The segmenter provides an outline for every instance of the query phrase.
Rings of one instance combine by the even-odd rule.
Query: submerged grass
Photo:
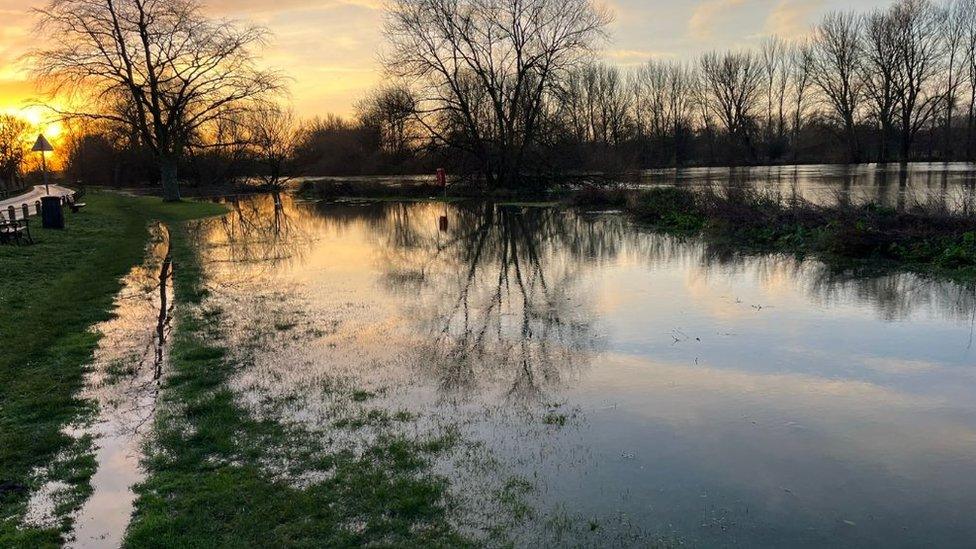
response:
[[[681,234],[702,234],[710,245],[729,250],[813,254],[835,267],[869,270],[906,270],[963,279],[976,278],[976,217],[959,213],[945,206],[916,206],[901,210],[870,204],[857,205],[842,201],[826,207],[797,199],[790,200],[748,189],[730,187],[721,191],[662,188],[637,191],[617,189],[587,189],[572,198],[573,205],[589,208],[618,208],[626,211],[638,221],[663,231]]]
[[[173,258],[177,267],[174,284],[178,303],[167,378],[163,389],[153,437],[146,449],[147,480],[135,489],[139,500],[124,543],[128,547],[325,547],[371,545],[388,546],[465,546],[471,543],[455,531],[448,519],[449,501],[447,480],[430,472],[430,459],[455,443],[450,436],[417,440],[396,434],[382,434],[360,451],[333,450],[323,435],[313,436],[299,426],[253,416],[239,401],[227,381],[244,365],[229,352],[222,330],[224,312],[206,298],[200,261],[184,230],[172,231]],[[304,483],[289,482],[288,475],[267,466],[283,454],[296,473],[315,480]],[[347,428],[392,419],[364,407],[364,418],[349,418]],[[362,390],[344,396],[352,402],[367,402],[373,395]]]
[[[58,545],[71,520],[63,517],[59,524],[25,527],[22,522],[30,494],[40,488],[42,482],[62,482],[73,487],[71,497],[57,503],[59,516],[66,517],[91,492],[88,482],[95,468],[90,439],[77,440],[63,433],[63,427],[91,416],[90,404],[75,397],[82,387],[85,369],[91,361],[100,336],[89,328],[110,318],[114,296],[121,288],[121,278],[142,260],[148,236],[146,228],[151,219],[172,223],[221,213],[220,206],[200,203],[163,204],[159,199],[126,197],[115,194],[92,193],[85,199],[89,206],[82,214],[67,215],[68,230],[54,231],[31,227],[37,244],[27,247],[0,246],[0,419],[0,547],[37,547]]]

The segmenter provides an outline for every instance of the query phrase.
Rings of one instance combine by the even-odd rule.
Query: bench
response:
[[[63,198],[63,203],[68,206],[73,213],[78,213],[88,205],[83,202],[79,202],[76,200],[80,197],[80,193],[75,195],[68,195]]]
[[[0,220],[0,244],[33,244],[33,240],[30,233],[29,226],[29,222],[26,218],[21,220]]]

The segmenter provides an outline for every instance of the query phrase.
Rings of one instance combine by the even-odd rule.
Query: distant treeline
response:
[[[524,142],[522,172],[580,170],[614,171],[667,166],[934,160],[973,160],[976,151],[976,1],[903,0],[870,13],[836,12],[827,14],[804,38],[769,37],[755,50],[710,52],[691,62],[653,60],[633,70],[596,62],[575,62],[540,75],[499,74],[484,44],[505,51],[498,38],[471,28],[469,12],[437,11],[441,0],[423,0],[432,16],[399,12],[390,33],[395,53],[388,69],[404,77],[403,93],[412,95],[421,144],[432,142],[453,151],[468,152],[469,161],[493,164],[510,144]],[[533,107],[515,106],[510,90],[535,85],[544,90]],[[416,43],[451,43],[437,53],[417,52]],[[602,23],[598,12],[577,25],[581,33]],[[457,58],[464,59],[459,78],[450,78]],[[502,8],[495,9],[496,19],[510,22]],[[516,128],[512,135],[505,135],[505,126]],[[532,29],[547,37],[546,29]],[[446,27],[450,32],[431,31]]]
[[[976,159],[976,0],[902,0],[870,13],[836,12],[828,14],[803,39],[768,38],[755,50],[709,52],[694,61],[652,61],[633,69],[593,61],[596,48],[612,16],[589,0],[394,0],[387,4],[386,83],[363,98],[349,120],[332,115],[304,121],[262,99],[179,135],[178,159],[180,179],[201,185],[258,177],[272,185],[297,175],[346,175],[428,173],[441,166],[498,187],[516,187],[569,172],[616,172],[671,166]],[[110,122],[74,130],[64,164],[68,177],[105,185],[160,180],[160,152],[148,150],[138,124],[121,124]]]

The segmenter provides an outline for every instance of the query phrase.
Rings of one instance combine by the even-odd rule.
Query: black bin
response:
[[[42,227],[48,229],[65,229],[64,215],[61,198],[54,196],[46,196],[41,198],[42,206]]]

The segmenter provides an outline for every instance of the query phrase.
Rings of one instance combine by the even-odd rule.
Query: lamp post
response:
[[[50,195],[47,170],[46,169],[46,153],[55,151],[53,147],[43,134],[40,134],[32,149],[33,152],[40,152],[42,157],[42,165],[43,179],[47,196]]]

